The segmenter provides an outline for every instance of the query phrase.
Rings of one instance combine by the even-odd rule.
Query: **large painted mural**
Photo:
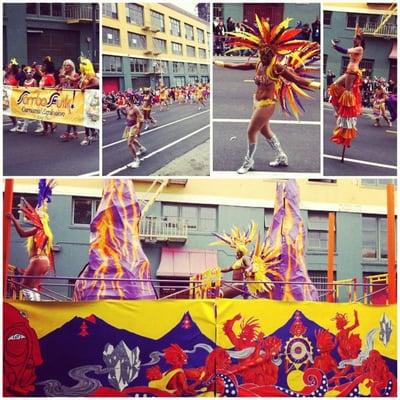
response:
[[[218,299],[185,301],[177,300],[118,301],[112,300],[72,303],[50,302],[4,302],[3,347],[3,396],[24,396],[163,397],[191,396],[258,397],[395,397],[397,392],[396,306],[375,307],[361,304]]]

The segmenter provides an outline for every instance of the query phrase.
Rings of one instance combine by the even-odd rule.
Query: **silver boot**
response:
[[[244,174],[253,169],[254,165],[254,159],[246,156],[243,164],[237,171],[238,174]]]
[[[267,141],[275,153],[275,159],[268,164],[272,167],[283,166],[288,166],[288,157],[285,152],[284,152],[278,139],[276,135],[272,135],[271,139],[267,139]]]

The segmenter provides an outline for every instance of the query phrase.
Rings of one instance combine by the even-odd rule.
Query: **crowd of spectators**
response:
[[[225,21],[217,16],[213,22],[213,55],[218,56],[229,55],[246,56],[252,55],[250,51],[228,52],[231,48],[229,44],[229,32],[245,32],[258,31],[256,24],[245,18],[240,22],[235,21],[232,17],[228,17]],[[309,40],[320,43],[320,21],[318,15],[315,20],[310,24],[297,20],[294,27],[302,31],[294,38],[301,40]],[[271,28],[274,26],[269,17],[265,17],[266,21],[270,23]]]

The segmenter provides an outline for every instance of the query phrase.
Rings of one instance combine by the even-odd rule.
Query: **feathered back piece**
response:
[[[249,251],[247,247],[254,239],[258,231],[258,227],[256,223],[252,221],[248,228],[247,232],[242,232],[240,228],[235,226],[231,230],[231,234],[229,235],[224,232],[223,234],[215,233],[214,234],[219,240],[210,244],[211,245],[227,245],[236,251],[240,251],[246,255]]]

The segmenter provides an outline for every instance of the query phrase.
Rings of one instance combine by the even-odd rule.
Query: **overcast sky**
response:
[[[172,4],[174,4],[179,7],[191,13],[196,15],[195,9],[196,5],[201,1],[198,0],[185,0],[178,2]],[[171,2],[170,0],[169,2]]]

